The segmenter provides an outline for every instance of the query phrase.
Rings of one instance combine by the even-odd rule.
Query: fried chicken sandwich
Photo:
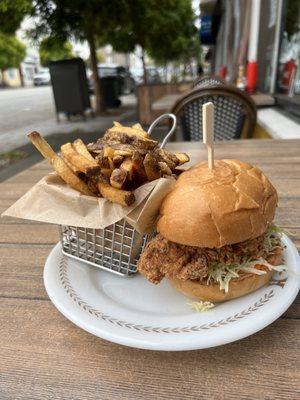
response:
[[[277,192],[265,175],[256,167],[238,160],[218,160],[211,171],[205,161],[182,173],[179,177],[174,188],[166,197],[161,205],[160,214],[157,224],[158,235],[148,244],[139,261],[138,269],[151,283],[158,284],[165,276],[174,287],[187,296],[195,299],[214,302],[220,302],[239,297],[252,292],[269,282],[275,269],[282,269],[282,247],[277,228],[273,223],[277,201]]]

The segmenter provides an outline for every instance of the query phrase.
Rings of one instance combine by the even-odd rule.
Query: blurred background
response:
[[[173,140],[201,140],[202,131],[201,106],[208,99],[216,104],[216,140],[271,138],[300,138],[300,0],[137,0],[133,1],[125,0],[52,0],[0,0],[0,181],[35,162],[39,157],[27,142],[26,134],[35,129],[48,138],[50,143],[57,148],[69,135],[70,139],[81,135],[86,143],[100,136],[117,120],[126,125],[139,121],[146,129],[158,115],[171,111],[178,116],[179,127]],[[168,126],[156,130],[156,137],[161,140]]]

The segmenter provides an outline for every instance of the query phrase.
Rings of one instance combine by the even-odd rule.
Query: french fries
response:
[[[135,197],[133,192],[129,191],[121,190],[114,187],[109,184],[105,183],[98,183],[99,193],[100,191],[101,195],[112,202],[117,203],[124,206],[128,206],[132,205],[135,201]]]
[[[110,177],[110,184],[114,187],[118,189],[122,189],[124,187],[127,177],[127,170],[117,168],[113,170]]]
[[[158,165],[162,173],[168,175],[172,175],[172,171],[170,167],[169,167],[167,163],[163,162],[158,162]]]
[[[103,169],[109,169],[110,167],[109,157],[105,155],[104,154],[103,150],[99,155],[97,155],[95,159],[102,170]]]
[[[50,145],[42,138],[38,132],[32,132],[28,136],[34,145],[49,162],[57,173],[69,186],[86,195],[93,196],[101,196],[123,206],[130,206],[135,202],[134,190],[146,182],[155,180],[165,175],[177,175],[182,171],[176,167],[189,161],[188,155],[184,153],[178,153],[174,154],[164,149],[160,149],[157,141],[153,140],[143,129],[140,124],[135,124],[130,127],[125,127],[115,121],[112,128],[108,129],[104,136],[93,143],[86,145],[80,138],[71,143],[66,143],[61,146],[61,154],[56,154]]]
[[[115,150],[115,149],[110,146],[106,145],[105,147],[104,145],[104,156],[111,158],[113,158]]]
[[[128,127],[123,127],[121,128],[117,127],[113,127],[106,132],[104,136],[104,140],[114,143],[131,144],[141,149],[150,150],[154,149],[158,145],[157,141],[150,139],[148,134],[143,131],[139,129],[135,129]]]
[[[61,151],[64,157],[80,171],[91,177],[97,175],[101,170],[100,166],[97,163],[93,158],[93,161],[89,160],[85,157],[77,152],[70,142],[65,144],[61,146]]]
[[[175,155],[164,149],[155,149],[155,156],[157,157],[158,161],[164,162],[168,165],[171,170],[174,170],[179,163],[179,161]]]
[[[124,157],[120,155],[114,155],[113,160],[114,165],[117,167],[124,161]]]
[[[135,165],[132,159],[128,158],[124,160],[120,166],[120,169],[126,171],[127,175],[130,181],[131,180],[132,180],[134,172],[135,166]]]
[[[77,176],[80,175],[80,171],[72,164],[66,159],[67,158],[62,157],[63,160],[66,164]]]
[[[45,159],[47,159],[51,164],[51,160],[56,154],[52,148],[47,142],[38,132],[34,131],[35,132],[32,132],[27,135],[33,144],[42,155]]]
[[[51,163],[54,169],[58,174],[69,186],[83,194],[90,196],[94,196],[94,194],[84,182],[78,177],[74,173],[66,164],[62,158],[57,155],[56,155],[52,158]]]
[[[185,153],[175,153],[176,158],[178,159],[179,163],[178,165],[181,165],[190,161],[190,160],[189,156]]]
[[[114,156],[116,156],[131,157],[133,155],[133,151],[128,149],[123,149],[125,150],[119,149],[121,150],[115,150],[114,152]]]
[[[94,196],[94,195],[87,185],[83,182],[65,162],[61,157],[57,155],[49,144],[42,138],[38,132],[33,132],[27,135],[31,141],[45,159],[47,159],[57,173],[69,186],[78,191],[86,195]]]
[[[133,127],[131,128],[136,129],[143,130],[142,126],[138,123],[135,124],[131,126]]]
[[[113,125],[116,127],[122,127],[122,126],[119,122],[115,121],[113,121]]]
[[[115,125],[106,132],[113,134],[114,133],[119,133],[124,134],[131,137],[133,136],[137,136],[143,138],[149,138],[149,134],[139,127],[137,128],[136,126],[128,127],[121,126],[117,125],[118,126]]]
[[[101,174],[106,178],[107,178],[108,181],[113,171],[113,169],[107,168],[102,168],[101,170]]]
[[[157,142],[154,140],[146,138],[138,137],[137,137],[133,142],[138,148],[146,150],[151,150],[153,149],[157,146]]]
[[[143,163],[148,180],[151,181],[155,180],[161,177],[161,172],[158,164],[153,156],[149,153],[145,156]]]
[[[78,139],[74,141],[73,145],[76,151],[80,154],[86,158],[90,161],[94,163],[95,160],[94,159],[89,152],[86,146],[81,139]]]

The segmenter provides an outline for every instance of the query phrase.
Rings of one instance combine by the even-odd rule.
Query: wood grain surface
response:
[[[269,327],[250,337],[225,346],[198,351],[172,353],[146,351],[124,347],[99,339],[78,328],[60,314],[50,302],[44,289],[42,276],[44,263],[52,247],[59,240],[56,226],[4,217],[0,221],[0,400],[41,400],[150,399],[296,399],[300,399],[300,295],[286,313]],[[300,141],[294,140],[279,141],[271,140],[246,140],[215,144],[215,158],[235,158],[250,162],[261,168],[269,177],[276,187],[280,197],[276,219],[277,223],[293,232],[293,240],[300,250]],[[0,213],[5,210],[51,169],[42,162],[0,184]],[[198,143],[171,143],[169,148],[176,151],[187,151],[191,156],[191,164],[203,160],[206,156],[204,147]]]

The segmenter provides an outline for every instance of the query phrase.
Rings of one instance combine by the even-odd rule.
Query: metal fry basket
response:
[[[141,235],[124,220],[122,220],[103,229],[93,229],[70,226],[60,226],[60,235],[63,254],[70,257],[80,260],[88,264],[110,271],[119,275],[128,276],[137,272],[137,262],[147,243],[154,235]]]
[[[103,229],[95,229],[71,226],[60,226],[60,238],[62,249],[62,253],[67,256],[84,262],[88,264],[108,271],[123,276],[129,276],[137,272],[137,262],[148,241],[154,237],[155,233],[151,234],[141,235],[130,225],[123,219]],[[155,126],[162,120],[170,117],[173,121],[173,125],[160,146],[162,149],[174,131],[176,126],[176,117],[172,114],[164,114],[156,119],[149,128],[148,133],[150,134]]]

